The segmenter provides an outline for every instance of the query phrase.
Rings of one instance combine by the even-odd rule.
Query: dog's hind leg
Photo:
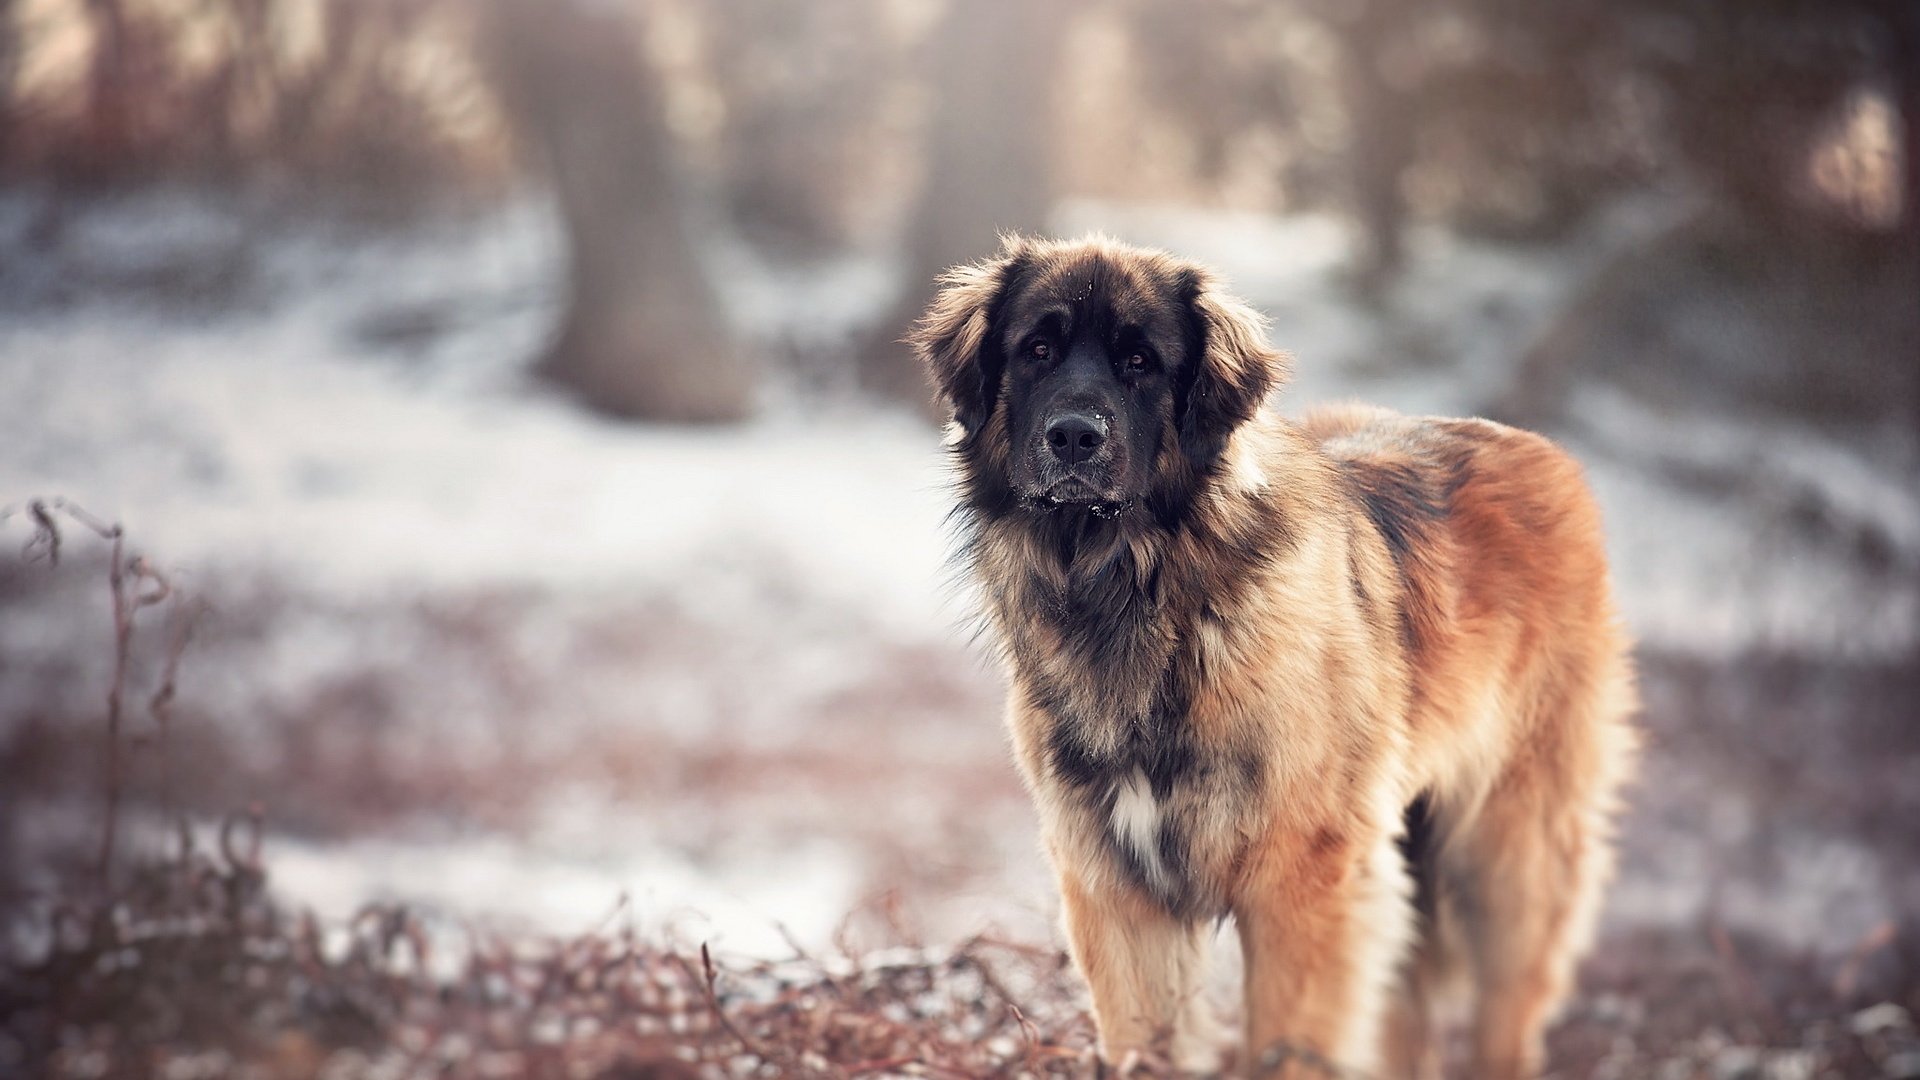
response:
[[[1442,947],[1437,937],[1441,925],[1436,877],[1440,830],[1430,796],[1421,796],[1410,805],[1403,816],[1404,834],[1398,839],[1399,850],[1413,884],[1414,947],[1404,961],[1387,1012],[1382,1060],[1382,1075],[1397,1080],[1440,1080],[1440,1064],[1432,1016],[1432,992]]]
[[[1429,979],[1424,960],[1417,955],[1411,959],[1389,1006],[1386,1019],[1381,1075],[1392,1080],[1440,1080],[1440,1059],[1434,1034],[1428,985]]]
[[[1473,1034],[1474,1076],[1480,1080],[1519,1080],[1536,1075],[1543,1064],[1543,1034],[1571,986],[1575,965],[1589,943],[1602,889],[1612,869],[1611,819],[1618,785],[1625,775],[1634,740],[1625,719],[1631,698],[1622,669],[1620,677],[1599,679],[1574,693],[1560,692],[1546,699],[1557,707],[1532,728],[1519,754],[1493,784],[1470,827],[1456,836],[1443,855],[1443,875],[1457,901],[1477,992]]]

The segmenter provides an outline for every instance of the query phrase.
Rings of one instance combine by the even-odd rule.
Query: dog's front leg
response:
[[[1159,1050],[1182,1069],[1207,1070],[1218,1064],[1218,1050],[1210,1039],[1213,1027],[1202,996],[1206,924],[1178,919],[1129,884],[1113,880],[1084,880],[1073,869],[1061,867],[1064,919],[1074,960],[1090,987],[1102,1058],[1117,1065],[1132,1050]]]
[[[1406,875],[1387,828],[1358,835],[1332,827],[1302,830],[1279,827],[1250,850],[1234,906],[1246,967],[1247,1072],[1271,1080],[1370,1074],[1377,1066],[1388,992],[1413,930]]]

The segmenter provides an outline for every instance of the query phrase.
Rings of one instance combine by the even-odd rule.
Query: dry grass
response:
[[[784,962],[717,963],[708,952],[641,941],[624,925],[560,942],[474,941],[451,974],[435,973],[427,927],[402,908],[368,907],[346,927],[323,927],[309,917],[292,917],[267,900],[255,833],[230,829],[215,853],[184,847],[173,857],[145,866],[106,904],[60,906],[47,924],[55,939],[43,959],[11,969],[0,991],[1,1028],[27,1075],[54,1077],[240,1075],[295,1077],[334,1075],[497,1077],[855,1076],[881,1074],[978,1076],[1087,1074],[1091,1036],[1062,957],[1051,951],[980,938],[938,956],[913,950],[826,962],[800,953]]]
[[[119,849],[131,659],[142,611],[168,604],[164,660],[148,704],[163,776],[179,665],[201,609],[143,557],[128,554],[123,530],[61,499],[0,508],[0,523],[19,516],[32,525],[22,556],[58,564],[68,528],[78,527],[108,543],[114,657],[103,726],[102,824],[91,875],[48,896],[12,898],[10,948],[0,975],[0,1065],[47,1077],[249,1075],[276,1077],[343,1075],[474,1077],[672,1076],[1055,1075],[1090,1072],[1092,1035],[1062,953],[984,937],[936,954],[919,948],[818,959],[798,949],[789,961],[721,964],[707,951],[638,940],[628,921],[566,942],[470,938],[452,964],[435,964],[433,936],[420,918],[401,907],[367,906],[343,928],[290,914],[267,894],[260,810],[224,822],[213,845],[199,843],[183,820],[173,852],[128,859]]]

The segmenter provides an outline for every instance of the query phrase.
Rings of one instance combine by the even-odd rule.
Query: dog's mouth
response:
[[[1053,512],[1066,508],[1079,508],[1087,510],[1097,517],[1105,519],[1117,518],[1132,508],[1132,499],[1119,498],[1099,490],[1080,477],[1068,477],[1057,482],[1043,491],[1029,497],[1030,504],[1034,509],[1044,512]]]

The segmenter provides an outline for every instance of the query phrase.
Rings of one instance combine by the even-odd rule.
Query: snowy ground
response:
[[[667,430],[592,419],[523,374],[556,310],[554,233],[531,207],[380,237],[231,215],[184,196],[76,210],[53,241],[35,240],[36,203],[0,199],[0,503],[57,493],[127,525],[137,544],[214,605],[186,669],[179,713],[192,805],[203,813],[264,801],[277,888],[336,916],[375,896],[565,933],[593,926],[625,891],[646,920],[761,955],[834,936],[846,915],[892,892],[894,915],[930,938],[956,938],[993,922],[1030,936],[1048,933],[1049,889],[997,727],[996,681],[966,642],[967,605],[943,567],[944,478],[935,435],[922,421],[774,373],[762,419],[735,429]],[[1766,699],[1767,656],[1880,671],[1912,651],[1920,599],[1920,492],[1913,439],[1675,411],[1596,384],[1579,390],[1569,442],[1587,463],[1606,510],[1622,603],[1652,662],[1651,705],[1662,710],[1609,933],[1713,919],[1835,956],[1883,923],[1920,914],[1911,828],[1863,832],[1840,776],[1874,776],[1876,808],[1920,812],[1915,752],[1870,676],[1801,702],[1797,683]],[[1496,397],[1518,353],[1607,250],[1661,226],[1661,208],[1627,208],[1568,249],[1527,250],[1418,236],[1410,275],[1382,313],[1351,303],[1339,281],[1345,241],[1335,222],[1071,204],[1058,224],[1172,247],[1213,263],[1267,313],[1299,372],[1281,407],[1359,396],[1408,410],[1471,414]],[[0,563],[0,730],[13,771],[53,732],[91,729],[110,657],[98,564],[80,556],[61,569]],[[767,352],[829,350],[890,298],[884,260],[772,269],[730,246],[715,261],[743,330]],[[12,846],[23,867],[91,826],[87,801],[50,773],[23,786]],[[1750,469],[1756,483],[1712,493],[1673,479],[1674,463]],[[1834,726],[1797,736],[1783,701]],[[1816,528],[1797,512],[1811,490],[1824,511]],[[1878,538],[1879,559],[1860,557],[1861,532]]]

